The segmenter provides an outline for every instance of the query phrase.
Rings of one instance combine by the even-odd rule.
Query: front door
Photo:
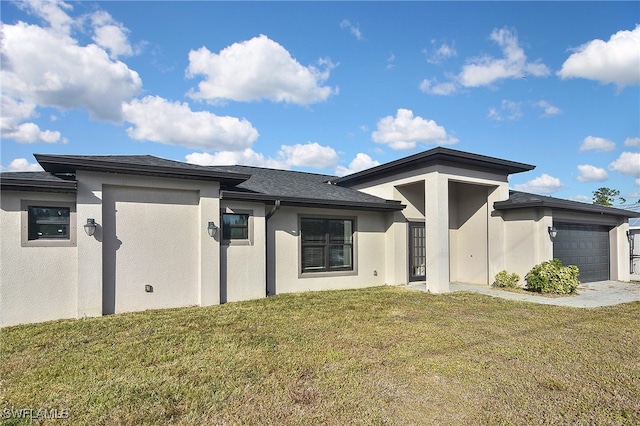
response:
[[[409,281],[426,281],[426,246],[425,223],[410,222],[409,225]]]

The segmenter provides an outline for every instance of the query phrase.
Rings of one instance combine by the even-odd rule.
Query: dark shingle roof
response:
[[[339,208],[367,209],[385,211],[400,210],[405,207],[397,201],[390,201],[351,189],[334,185],[329,183],[335,176],[302,172],[245,166],[224,166],[218,167],[231,172],[252,175],[249,179],[234,187],[225,188],[222,194],[223,199],[276,201],[280,200],[281,204],[298,205],[309,205]]]
[[[47,192],[52,192],[75,193],[77,189],[77,185],[74,176],[70,176],[66,175],[58,176],[42,171],[44,172],[2,172],[0,175],[0,185],[3,190],[17,190]]]
[[[640,217],[640,212],[635,212],[628,210],[612,207],[590,204],[574,201],[516,191],[510,191],[509,199],[503,201],[495,202],[493,207],[497,210],[504,210],[537,207],[547,207],[555,209],[604,214],[618,216],[629,217]]]
[[[335,178],[333,182],[339,185],[348,186],[394,175],[400,172],[415,170],[436,164],[450,165],[456,167],[463,167],[476,170],[490,171],[505,174],[513,174],[533,170],[536,166],[517,162],[441,147],[438,147],[422,152],[339,178]]]
[[[235,184],[239,183],[249,178],[249,176],[230,172],[214,167],[199,166],[178,161],[170,160],[148,155],[57,155],[33,154],[45,171],[56,174],[61,173],[74,173],[78,170],[86,170],[99,172],[120,173],[185,179],[211,180]]]
[[[629,222],[629,226],[632,227],[636,228],[640,228],[640,202],[633,204],[622,205],[618,207],[635,212],[639,213],[639,216],[635,218],[630,219]]]

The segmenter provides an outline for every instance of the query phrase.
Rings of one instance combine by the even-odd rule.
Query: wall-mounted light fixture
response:
[[[217,227],[213,221],[209,221],[211,222],[208,222],[207,230],[210,237],[214,238],[217,234],[219,228]]]
[[[95,224],[95,219],[91,218],[87,218],[87,221],[85,225],[84,224],[84,229],[87,235],[89,236],[93,236],[97,227],[96,222]]]
[[[556,228],[552,226],[551,226],[549,227],[548,228],[548,232],[551,238],[555,238],[557,236],[558,232]]]
[[[634,238],[633,234],[628,230],[627,229],[626,234],[627,238],[630,244],[631,244]]]

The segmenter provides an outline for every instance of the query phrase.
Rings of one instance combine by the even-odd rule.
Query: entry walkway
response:
[[[461,291],[475,292],[495,297],[552,305],[585,308],[609,306],[636,301],[640,301],[640,283],[629,283],[614,281],[599,281],[601,282],[584,283],[579,286],[576,295],[552,297],[514,292],[499,289],[494,287],[483,285],[459,283],[450,283],[450,292]],[[426,283],[412,283],[403,287],[405,288],[422,291],[426,291]]]

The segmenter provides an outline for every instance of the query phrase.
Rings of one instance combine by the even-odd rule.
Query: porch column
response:
[[[426,239],[426,255],[427,259],[426,270],[426,286],[428,291],[434,293],[448,292],[450,279],[449,272],[449,206],[448,179],[443,175],[437,172],[426,174],[425,181],[425,211],[426,221],[425,225]]]
[[[488,219],[488,284],[491,285],[496,274],[502,270],[506,269],[505,248],[505,228],[504,221],[500,213],[494,210],[493,206],[495,202],[508,199],[509,195],[508,185],[506,183],[493,188],[489,188],[487,201]]]

